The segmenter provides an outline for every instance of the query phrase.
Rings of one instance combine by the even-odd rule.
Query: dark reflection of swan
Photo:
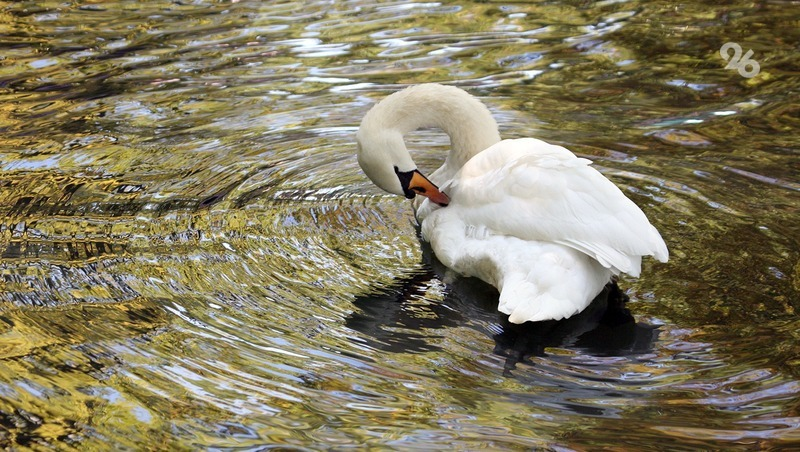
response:
[[[604,289],[591,303],[589,307],[577,315],[560,321],[527,322],[520,325],[511,323],[504,319],[501,324],[502,331],[493,336],[496,343],[494,352],[507,358],[505,365],[506,372],[510,372],[518,362],[523,362],[528,356],[547,356],[544,352],[545,347],[565,347],[578,349],[588,354],[598,356],[622,356],[647,353],[651,350],[659,332],[654,326],[637,322],[625,306],[628,298],[615,282],[610,282]]]
[[[454,326],[463,320],[460,314],[447,308],[444,304],[433,304],[422,307],[414,305],[413,300],[422,296],[428,283],[436,277],[431,271],[422,271],[397,280],[393,285],[359,297],[353,302],[357,310],[347,318],[345,326],[365,334],[370,345],[379,349],[396,352],[418,352],[435,350],[436,347],[429,345],[426,340],[433,337],[424,330],[438,329]]]
[[[347,326],[364,334],[371,346],[384,350],[398,352],[423,352],[437,349],[427,341],[438,336],[431,331],[463,324],[467,318],[486,324],[493,324],[494,353],[506,357],[505,369],[508,374],[518,362],[524,362],[529,356],[545,356],[544,347],[569,347],[596,356],[620,356],[645,353],[651,350],[658,334],[656,327],[636,322],[625,305],[628,298],[615,283],[609,283],[583,312],[562,321],[527,322],[522,324],[510,324],[507,315],[495,313],[498,294],[494,288],[474,278],[457,278],[449,284],[444,300],[436,303],[426,302],[422,297],[434,280],[443,278],[446,270],[436,259],[428,245],[422,241],[423,260],[426,269],[399,279],[392,285],[359,297],[353,302],[357,309],[346,321]]]

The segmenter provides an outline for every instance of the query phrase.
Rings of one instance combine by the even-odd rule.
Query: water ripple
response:
[[[497,4],[493,3],[236,2],[65,3],[15,2],[0,11],[3,53],[0,79],[0,381],[0,444],[21,448],[160,448],[179,450],[240,447],[452,449],[643,449],[664,447],[712,449],[789,447],[798,440],[798,288],[796,138],[798,110],[787,94],[797,88],[792,10],[767,2],[758,11],[734,3],[725,10],[634,2]],[[670,244],[671,264],[646,262],[642,280],[621,280],[630,304],[599,300],[585,315],[554,327],[514,328],[496,314],[497,292],[484,284],[448,274],[419,240],[409,205],[369,184],[355,160],[354,133],[363,114],[387,93],[427,80],[464,87],[487,102],[508,138],[533,135],[562,144],[586,157],[642,207]],[[761,62],[762,74],[745,80],[719,60],[720,37],[733,36]],[[423,130],[406,141],[422,169],[438,167],[449,140],[441,134]]]

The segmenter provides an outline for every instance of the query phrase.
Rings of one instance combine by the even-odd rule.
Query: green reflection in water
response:
[[[243,2],[191,2],[4,3],[0,9],[0,419],[2,445],[86,447],[160,445],[173,449],[274,444],[319,448],[338,444],[404,448],[656,447],[665,443],[697,448],[780,447],[798,440],[800,253],[798,243],[798,74],[796,12],[781,2],[676,5],[666,2],[444,3],[271,3]],[[481,96],[494,111],[506,137],[537,135],[589,157],[645,210],[667,239],[674,259],[667,265],[648,264],[640,281],[622,281],[634,301],[629,306],[640,319],[663,324],[653,350],[629,356],[598,356],[575,347],[557,346],[503,378],[504,358],[492,353],[496,299],[430,271],[415,235],[412,215],[403,201],[384,196],[364,179],[353,157],[353,131],[370,104],[402,85],[429,81],[455,82]],[[717,50],[728,40],[753,51],[762,71],[750,80],[726,68]],[[422,166],[435,167],[447,145],[443,136],[426,130],[408,140]],[[353,322],[370,300],[382,317]]]

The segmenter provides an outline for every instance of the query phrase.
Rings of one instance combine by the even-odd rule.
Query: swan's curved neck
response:
[[[473,156],[492,145],[500,141],[497,123],[486,106],[466,92],[456,87],[434,84],[423,84],[414,86],[390,95],[369,112],[360,127],[384,131],[393,129],[403,135],[423,127],[436,127],[442,129],[451,139],[451,150],[441,168],[431,175],[431,179],[440,184],[445,182]]]

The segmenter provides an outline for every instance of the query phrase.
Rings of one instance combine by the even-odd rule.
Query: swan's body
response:
[[[662,238],[640,209],[611,182],[590,166],[591,161],[577,157],[565,148],[531,138],[501,140],[494,120],[485,105],[461,89],[435,84],[423,84],[392,94],[373,108],[364,118],[358,131],[359,163],[371,180],[385,190],[410,197],[420,194],[427,198],[414,204],[424,240],[429,241],[436,256],[447,267],[463,275],[477,277],[495,286],[500,292],[499,308],[514,323],[567,318],[583,310],[614,275],[621,273],[639,276],[642,256],[650,255],[663,262],[668,259],[668,251]],[[452,148],[443,165],[427,179],[419,173],[403,142],[403,134],[425,126],[441,127],[450,137]]]

